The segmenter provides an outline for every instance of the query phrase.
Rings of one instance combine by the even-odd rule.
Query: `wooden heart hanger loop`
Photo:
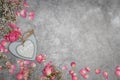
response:
[[[24,43],[27,39],[28,38],[34,33],[34,29],[32,29],[24,33],[21,39],[22,39],[22,44],[24,47]]]

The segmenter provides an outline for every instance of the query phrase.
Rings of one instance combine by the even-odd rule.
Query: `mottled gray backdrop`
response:
[[[86,66],[89,66],[92,70],[90,74],[90,78],[87,80],[105,80],[101,77],[103,76],[97,76],[93,71],[97,68],[101,68],[103,72],[104,71],[108,71],[109,75],[109,80],[117,80],[117,79],[114,74],[114,67],[120,64],[120,0],[27,0],[30,6],[29,11],[35,11],[35,19],[32,21],[18,17],[17,21],[18,27],[19,25],[22,29],[22,33],[28,30],[29,29],[34,28],[38,44],[38,53],[43,53],[47,55],[47,61],[53,61],[54,64],[60,68],[65,65],[68,65],[69,70],[70,68],[70,63],[71,61],[75,61],[77,63],[77,67],[76,72],[78,73],[78,71],[82,68]],[[64,76],[65,74],[64,80],[71,80],[71,78],[67,71],[64,71]],[[40,73],[41,65],[37,65],[38,69],[38,70],[33,76],[33,78],[37,76]],[[6,80],[15,80],[15,75],[11,77],[12,76],[8,75]],[[84,80],[79,74],[77,74],[80,79]],[[6,73],[2,73],[1,75],[6,76]],[[15,57],[11,55],[13,61]]]

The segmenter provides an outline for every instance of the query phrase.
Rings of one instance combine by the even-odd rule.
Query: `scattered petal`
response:
[[[84,74],[83,77],[84,79],[88,79],[89,78],[88,74]]]
[[[116,66],[116,70],[120,71],[120,66]]]
[[[25,1],[24,0],[24,4],[23,2],[24,7],[29,7],[28,3]]]
[[[46,58],[45,59],[45,55],[42,54],[38,54],[40,55],[37,55],[36,60],[39,64],[40,63],[44,62]]]
[[[101,72],[101,70],[100,69],[96,69],[95,72],[96,74],[100,74]]]
[[[29,20],[33,20],[35,16],[35,13],[33,11],[29,13]]]
[[[21,17],[26,18],[27,14],[27,10],[26,9],[22,9],[24,10],[21,10],[20,15]]]
[[[120,71],[115,71],[115,75],[118,77],[120,77]]]
[[[87,73],[85,69],[81,69],[79,73],[82,75],[86,74]]]
[[[2,40],[1,43],[2,46],[6,46],[7,42],[6,40]]]
[[[20,16],[20,12],[18,11],[15,12],[16,16]]]
[[[87,67],[84,69],[88,72],[90,72],[91,71],[89,67]]]
[[[68,67],[67,66],[63,66],[62,69],[63,70],[68,70]]]
[[[76,67],[76,63],[75,62],[71,62],[71,64],[70,64],[72,68],[75,68]]]
[[[102,74],[104,78],[108,79],[108,73],[107,72],[103,72],[103,74]]]

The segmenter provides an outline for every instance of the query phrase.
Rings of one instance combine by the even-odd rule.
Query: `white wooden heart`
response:
[[[33,43],[29,40],[27,41],[25,41],[24,45],[20,45],[17,47],[17,51],[20,56],[27,57],[28,58],[32,58],[34,54],[34,47]]]
[[[26,40],[24,43],[24,46],[23,46],[21,41],[17,41],[10,44],[9,46],[9,50],[11,53],[12,54],[17,57],[22,59],[31,60],[35,60],[35,59],[37,52],[37,44],[36,39],[34,35],[32,35],[27,39]]]

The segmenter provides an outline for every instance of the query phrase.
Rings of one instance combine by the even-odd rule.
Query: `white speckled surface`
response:
[[[109,75],[109,80],[117,80],[117,79],[114,74],[114,70],[115,66],[120,64],[120,12],[120,0],[27,0],[30,5],[30,10],[36,11],[35,12],[35,17],[34,21],[30,21],[26,19],[18,18],[17,20],[17,24],[21,27],[23,32],[28,30],[29,29],[34,28],[36,37],[38,42],[38,52],[41,53],[45,53],[47,56],[47,60],[49,61],[53,61],[57,66],[61,67],[64,65],[69,65],[71,61],[76,61],[77,65],[77,71],[76,69],[77,74],[78,72],[82,67],[88,66],[93,70],[90,74],[90,78],[87,80],[105,80],[100,76],[96,76],[94,72],[93,74],[94,69],[98,68],[102,68],[102,70],[108,71]],[[71,80],[69,74],[65,72],[66,78],[65,76],[64,80]],[[15,80],[14,76],[10,77],[10,75],[8,75],[8,79],[6,80]],[[40,71],[39,69],[33,76],[33,78],[37,76]],[[6,76],[5,73],[0,75],[1,76]],[[40,70],[41,65],[37,65]],[[82,80],[85,80],[81,77],[78,77]]]

